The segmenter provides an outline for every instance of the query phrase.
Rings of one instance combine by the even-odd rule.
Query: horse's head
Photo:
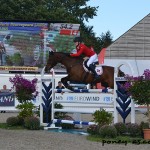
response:
[[[49,72],[51,68],[52,68],[58,63],[60,63],[64,65],[66,69],[69,68],[70,68],[71,64],[75,64],[81,61],[81,60],[83,61],[82,59],[76,58],[72,58],[69,53],[57,52],[50,52],[49,55],[49,59],[48,57],[47,63],[45,68],[45,72]]]
[[[49,57],[47,61],[46,67],[45,68],[45,72],[48,72],[46,73],[50,72],[51,68],[53,68],[57,63],[56,57],[55,56],[55,52],[51,52],[53,51],[49,52]]]

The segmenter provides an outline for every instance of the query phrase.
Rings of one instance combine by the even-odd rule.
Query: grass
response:
[[[96,135],[91,135],[87,137],[87,140],[95,142],[101,142],[102,144],[102,146],[110,144],[121,144],[126,146],[126,145],[130,143],[131,144],[137,145],[144,144],[150,144],[150,140],[146,140],[141,137],[137,137],[123,136],[118,136],[115,138],[101,138],[100,136]]]
[[[141,137],[137,137],[123,136],[118,136],[115,138],[102,138],[98,135],[89,135],[88,137],[87,135],[87,140],[96,142],[100,142],[107,141],[105,142],[109,141],[113,142],[111,141],[116,141],[117,144],[117,141],[121,141],[119,142],[123,141],[121,142],[126,141],[128,143],[133,143],[133,141],[140,141],[145,140]]]
[[[0,127],[1,129],[14,130],[28,130],[28,129],[20,125],[16,126],[8,126],[7,123],[0,123]],[[44,130],[44,127],[42,126],[40,126],[40,130]]]
[[[19,130],[26,129],[22,126],[8,126],[7,123],[0,123],[0,128],[2,129],[15,130]]]

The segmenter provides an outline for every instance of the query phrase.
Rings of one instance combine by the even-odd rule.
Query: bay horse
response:
[[[50,51],[49,56],[45,69],[45,71],[47,74],[50,70],[52,68],[58,63],[60,63],[65,66],[66,69],[68,74],[67,76],[61,79],[61,81],[65,87],[71,90],[73,90],[73,88],[67,83],[68,81],[80,83],[89,84],[101,83],[101,85],[105,87],[109,87],[113,89],[114,87],[114,74],[115,68],[111,66],[102,66],[103,72],[99,79],[95,81],[94,76],[94,75],[90,73],[85,71],[83,67],[83,58],[75,57],[71,57],[69,54],[61,52],[51,52]],[[117,72],[122,76],[125,74],[120,70]]]

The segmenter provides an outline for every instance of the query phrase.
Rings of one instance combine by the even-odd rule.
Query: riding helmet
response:
[[[74,42],[80,42],[81,43],[82,42],[82,38],[80,37],[75,37],[73,41]]]

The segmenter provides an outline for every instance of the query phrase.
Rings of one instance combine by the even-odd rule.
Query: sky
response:
[[[93,26],[93,31],[97,34],[95,35],[99,37],[102,33],[106,33],[109,30],[113,38],[113,40],[116,40],[118,38],[131,28],[142,19],[150,13],[150,0],[90,0],[87,4],[91,6],[99,6],[97,14],[93,19],[89,19],[89,22],[85,22],[86,25]]]

